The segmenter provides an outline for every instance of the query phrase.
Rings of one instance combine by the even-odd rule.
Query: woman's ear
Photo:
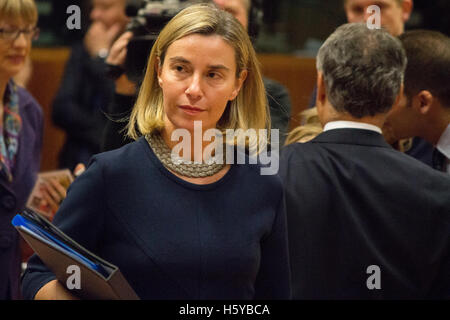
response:
[[[234,100],[237,96],[240,90],[248,75],[248,71],[247,70],[243,70],[240,74],[236,81],[235,89],[233,90],[229,100]]]
[[[159,57],[156,58],[155,70],[158,80],[159,86],[161,87],[163,83],[161,76],[162,68],[161,61]]]

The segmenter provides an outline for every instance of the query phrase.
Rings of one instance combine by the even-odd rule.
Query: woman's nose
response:
[[[20,32],[18,36],[13,42],[13,46],[16,47],[26,47],[29,41],[26,35],[22,32]]]
[[[191,77],[189,85],[185,92],[186,94],[192,98],[197,99],[201,97],[202,95],[201,77],[199,75],[195,75]]]

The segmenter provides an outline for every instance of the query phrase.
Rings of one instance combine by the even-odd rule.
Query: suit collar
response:
[[[446,156],[447,159],[450,159],[450,124],[449,124],[441,136],[436,146],[439,151]]]
[[[315,143],[324,143],[347,144],[362,145],[383,147],[392,148],[385,140],[382,135],[376,132],[369,130],[349,128],[343,128],[339,129],[335,129],[329,130],[320,134],[310,142]]]

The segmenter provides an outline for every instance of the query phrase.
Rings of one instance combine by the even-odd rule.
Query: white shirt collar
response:
[[[351,121],[332,121],[325,124],[324,129],[323,131],[327,131],[329,130],[347,128],[360,129],[374,131],[380,134],[382,134],[382,130],[378,127],[374,125],[366,123],[357,122]]]
[[[449,159],[450,159],[450,124],[449,124],[446,129],[443,133],[439,139],[438,144],[437,142],[436,148],[441,152]]]
[[[436,147],[440,152],[446,156],[446,172],[450,174],[450,124],[449,124],[439,139],[438,143],[437,143]]]

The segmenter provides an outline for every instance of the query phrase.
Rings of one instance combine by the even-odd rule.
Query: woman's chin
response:
[[[9,79],[13,78],[13,77],[17,76],[24,67],[24,64],[20,65],[9,66],[6,70],[5,70],[3,74]]]

